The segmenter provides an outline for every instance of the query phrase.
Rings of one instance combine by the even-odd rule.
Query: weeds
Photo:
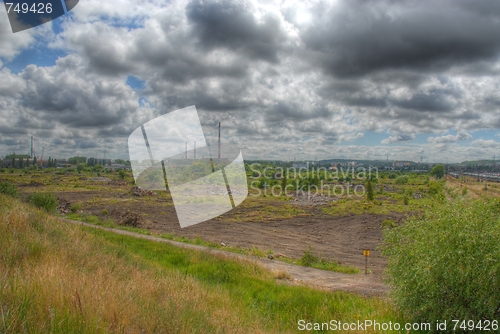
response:
[[[17,188],[14,184],[7,182],[0,182],[0,193],[8,195],[13,197],[17,197],[18,191],[17,193]]]
[[[31,194],[28,198],[30,203],[39,208],[41,208],[50,213],[56,212],[55,211],[59,203],[58,197],[51,193],[44,193],[39,192]]]

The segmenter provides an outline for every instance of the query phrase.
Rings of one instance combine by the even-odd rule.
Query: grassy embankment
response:
[[[0,194],[0,321],[0,333],[93,333],[110,332],[114,333],[157,332],[175,333],[212,332],[236,333],[241,332],[295,332],[298,319],[321,322],[333,319],[348,321],[375,319],[379,321],[394,321],[397,317],[388,303],[378,298],[366,298],[341,292],[324,292],[301,286],[293,286],[277,283],[273,275],[255,264],[133,238],[64,223],[28,205]]]

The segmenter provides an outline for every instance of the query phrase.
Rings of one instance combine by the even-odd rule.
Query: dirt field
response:
[[[180,228],[171,199],[167,196],[150,196],[137,198],[125,190],[130,188],[108,185],[108,191],[96,191],[60,192],[56,193],[60,199],[73,203],[84,203],[84,212],[100,215],[105,208],[112,219],[118,220],[130,213],[138,217],[137,227],[148,229],[156,233],[172,233],[176,236],[192,238],[198,237],[206,241],[247,248],[256,247],[264,251],[272,250],[275,254],[280,253],[291,258],[299,258],[309,246],[315,254],[330,260],[335,260],[343,264],[356,267],[364,272],[365,260],[362,249],[371,249],[368,267],[374,277],[381,280],[386,261],[376,249],[382,238],[382,220],[390,218],[398,222],[405,218],[403,213],[396,213],[385,215],[365,214],[334,216],[323,213],[321,206],[314,205],[308,206],[301,205],[296,207],[291,202],[266,200],[264,204],[249,198],[239,207],[215,219],[186,228]],[[300,209],[303,213],[297,216],[283,219],[266,217],[261,215],[242,223],[241,217],[249,218],[253,213],[262,211],[264,205],[267,211],[270,207],[279,210],[285,207],[289,210]]]

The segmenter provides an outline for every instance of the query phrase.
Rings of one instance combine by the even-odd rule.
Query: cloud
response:
[[[129,131],[155,116],[192,105],[200,111],[204,128],[213,132],[218,121],[222,122],[224,136],[240,143],[248,157],[254,158],[331,157],[332,152],[347,157],[385,158],[387,152],[394,158],[419,160],[423,149],[428,159],[464,160],[490,154],[490,144],[471,140],[473,131],[500,128],[498,87],[500,40],[500,6],[493,2],[451,1],[396,2],[388,0],[375,0],[369,5],[362,1],[263,2],[178,0],[170,2],[147,0],[140,3],[124,0],[120,6],[89,0],[75,8],[60,24],[61,31],[53,32],[53,25],[44,25],[44,31],[32,29],[29,34],[0,35],[0,151],[24,150],[27,136],[34,134],[41,145],[57,147],[59,152],[92,152],[107,150],[122,154]],[[10,61],[29,47],[36,61],[18,74],[9,71]],[[53,62],[38,63],[42,43],[63,56]],[[387,135],[381,144],[357,145],[369,131]],[[145,84],[139,90],[126,84],[130,74]],[[412,142],[419,133],[430,136],[426,144]],[[457,135],[440,135],[452,131]],[[463,145],[447,145],[461,141]]]
[[[438,137],[428,137],[427,140],[429,143],[438,144],[443,144],[461,141],[471,140],[474,137],[468,133],[460,133],[455,136],[451,135],[447,135]]]
[[[471,144],[472,146],[484,148],[494,148],[498,149],[500,147],[500,143],[495,141],[496,140],[487,140],[480,139],[473,141]]]
[[[425,71],[445,70],[457,65],[484,60],[492,61],[500,50],[500,41],[496,38],[500,31],[500,27],[497,23],[499,12],[498,6],[491,4],[487,5],[492,11],[487,15],[480,15],[467,0],[461,3],[453,1],[421,1],[417,3],[406,1],[397,2],[381,0],[368,3],[361,1],[338,1],[330,4],[320,3],[316,5],[314,23],[301,31],[301,36],[308,49],[309,59],[322,67],[325,72],[338,77],[362,76],[372,72],[388,69],[419,69]]]
[[[414,134],[399,134],[401,135],[397,135],[391,136],[381,141],[382,144],[389,144],[401,142],[406,142],[411,141],[416,138]]]
[[[273,63],[278,61],[277,55],[286,36],[282,31],[279,18],[268,12],[259,19],[256,18],[248,2],[227,0],[219,1],[211,1],[191,0],[186,7],[186,16],[192,26],[192,35],[205,50],[212,50],[220,47],[236,51],[250,58],[267,61]]]

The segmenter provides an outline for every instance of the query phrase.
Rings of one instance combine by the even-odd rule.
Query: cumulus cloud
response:
[[[415,139],[415,134],[399,134],[401,135],[397,135],[391,136],[381,141],[382,144],[389,144],[401,142],[406,142],[411,141]]]
[[[452,135],[448,135],[436,137],[430,137],[426,140],[430,143],[439,144],[443,144],[455,142],[460,141],[470,140],[474,137],[468,133],[460,133],[454,136]]]
[[[354,1],[269,2],[229,0],[180,0],[169,2],[150,0],[140,3],[124,0],[120,6],[89,0],[80,4],[60,24],[62,30],[56,34],[49,25],[16,34],[0,34],[0,151],[22,150],[23,141],[16,136],[34,134],[62,152],[91,152],[124,148],[127,134],[143,122],[164,113],[194,104],[200,112],[204,128],[213,132],[218,121],[222,122],[224,135],[244,147],[248,157],[292,159],[292,155],[305,158],[361,155],[367,158],[385,157],[390,143],[389,155],[418,161],[423,149],[430,159],[464,159],[482,154],[489,155],[494,144],[479,140],[469,143],[475,130],[500,129],[500,96],[497,83],[500,72],[500,6],[494,2],[452,1],[395,2],[386,0]],[[51,66],[29,65],[17,75],[8,70],[9,63],[24,50],[32,47],[35,53],[42,43],[57,51],[66,52]],[[355,146],[369,131],[388,135],[379,145]],[[132,75],[145,83],[140,89],[127,86],[127,77]],[[418,134],[431,135],[425,145],[412,142]],[[457,148],[459,141],[471,146]],[[457,135],[438,135],[452,131]]]

